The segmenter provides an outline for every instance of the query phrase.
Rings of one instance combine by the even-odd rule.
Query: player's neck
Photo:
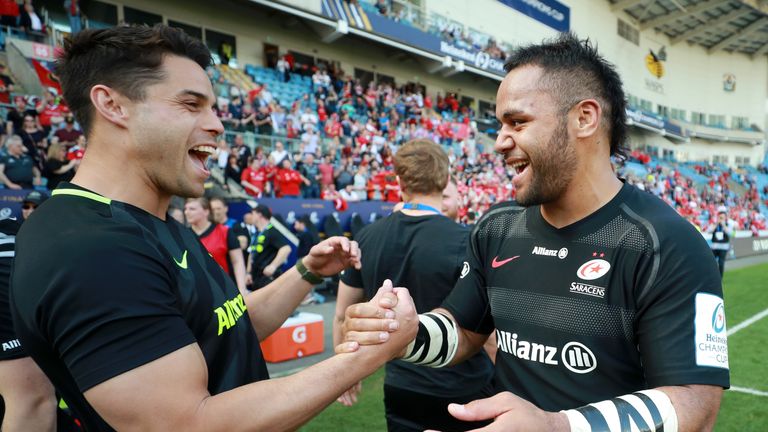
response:
[[[551,225],[557,228],[561,228],[572,224],[588,216],[601,208],[616,196],[622,187],[622,183],[610,167],[610,162],[606,160],[607,165],[589,166],[577,169],[575,174],[570,184],[560,198],[552,202],[542,204],[541,209],[542,217]]]
[[[263,220],[265,221],[256,221],[254,225],[258,231],[262,231],[269,225],[269,221],[267,220]]]
[[[152,187],[152,183],[146,179],[144,173],[129,164],[124,163],[123,159],[108,155],[104,158],[98,155],[101,150],[97,151],[95,146],[90,146],[89,150],[85,152],[82,162],[72,181],[75,184],[110,199],[130,204],[143,210],[165,221],[171,197]],[[102,143],[103,146],[110,143]]]
[[[442,201],[442,195],[423,195],[416,194],[408,196],[404,196],[404,202],[415,207],[410,209],[404,208],[403,210],[404,214],[413,215],[421,215],[434,214],[434,211],[429,209],[430,208],[441,211]],[[419,210],[420,205],[426,207]]]
[[[199,235],[209,229],[212,224],[210,221],[206,220],[202,220],[197,223],[193,224],[190,224],[190,226],[195,233]]]

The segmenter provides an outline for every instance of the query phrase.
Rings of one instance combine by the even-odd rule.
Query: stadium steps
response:
[[[219,65],[218,69],[220,72],[229,83],[234,85],[247,92],[257,89],[259,87],[241,70],[232,68],[227,65]]]
[[[310,77],[305,77],[292,73],[290,81],[286,82],[282,82],[274,69],[262,67],[257,67],[250,64],[245,65],[245,75],[255,83],[266,84],[268,88],[280,105],[286,108],[290,108],[290,105],[305,94],[312,94],[312,86]],[[312,100],[312,108],[315,104],[313,98]]]
[[[747,188],[741,184],[731,179],[729,179],[727,183],[730,190],[734,193],[740,196],[742,196],[746,194],[747,190]]]
[[[209,170],[211,174],[210,178],[212,179],[215,185],[211,187],[217,190],[216,196],[222,196],[228,199],[251,199],[252,197],[246,193],[241,185],[230,179],[226,179],[224,172],[220,167],[214,165]],[[226,184],[227,188],[222,187]]]
[[[693,170],[692,165],[683,164],[679,164],[677,167],[682,175],[692,180],[695,186],[700,187],[705,185],[710,181],[707,177],[700,174],[694,169]]]

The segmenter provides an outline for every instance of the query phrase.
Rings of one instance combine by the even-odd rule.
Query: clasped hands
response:
[[[386,280],[370,302],[350,305],[345,312],[345,318],[342,328],[342,342],[334,348],[337,353],[351,353],[365,346],[377,346],[385,347],[390,359],[404,357],[406,347],[415,337],[418,330],[418,318],[413,301],[407,289],[399,287],[394,288],[390,280]],[[491,424],[475,431],[491,432],[496,431],[514,432],[519,431],[568,431],[570,428],[564,414],[542,410],[531,403],[509,392],[501,392],[490,398],[476,400],[466,404],[448,404],[447,409],[451,415],[462,421],[475,421],[494,420]],[[359,382],[338,399],[347,406],[354,404],[359,389]]]

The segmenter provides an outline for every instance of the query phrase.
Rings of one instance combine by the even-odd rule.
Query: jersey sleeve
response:
[[[162,260],[173,260],[171,256],[163,257],[141,237],[124,234],[114,234],[109,236],[88,235],[77,240],[77,247],[69,247],[67,256],[62,256],[60,273],[50,283],[50,287],[39,308],[42,330],[46,333],[82,391],[163,356],[197,341],[181,315],[169,269]]]
[[[240,249],[240,244],[236,234],[234,228],[228,228],[226,232],[226,236],[227,248],[228,251],[236,250]]]
[[[288,244],[284,236],[274,228],[268,229],[269,236],[269,240],[275,249],[279,249]]]
[[[495,327],[491,315],[485,280],[485,270],[481,258],[481,243],[478,238],[478,228],[472,232],[467,245],[467,249],[459,277],[452,291],[441,305],[453,315],[460,327],[477,333],[490,334]]]
[[[670,224],[659,225],[660,250],[647,264],[641,274],[637,302],[636,333],[647,381],[651,387],[670,385],[705,384],[721,386],[727,388],[729,384],[729,372],[725,315],[720,275],[706,242],[688,223]]]

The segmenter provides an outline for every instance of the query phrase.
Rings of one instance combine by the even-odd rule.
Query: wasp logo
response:
[[[664,67],[663,63],[667,58],[667,57],[664,45],[657,51],[659,52],[654,53],[653,50],[649,50],[649,54],[647,54],[645,58],[646,66],[650,73],[660,80],[664,75]]]

